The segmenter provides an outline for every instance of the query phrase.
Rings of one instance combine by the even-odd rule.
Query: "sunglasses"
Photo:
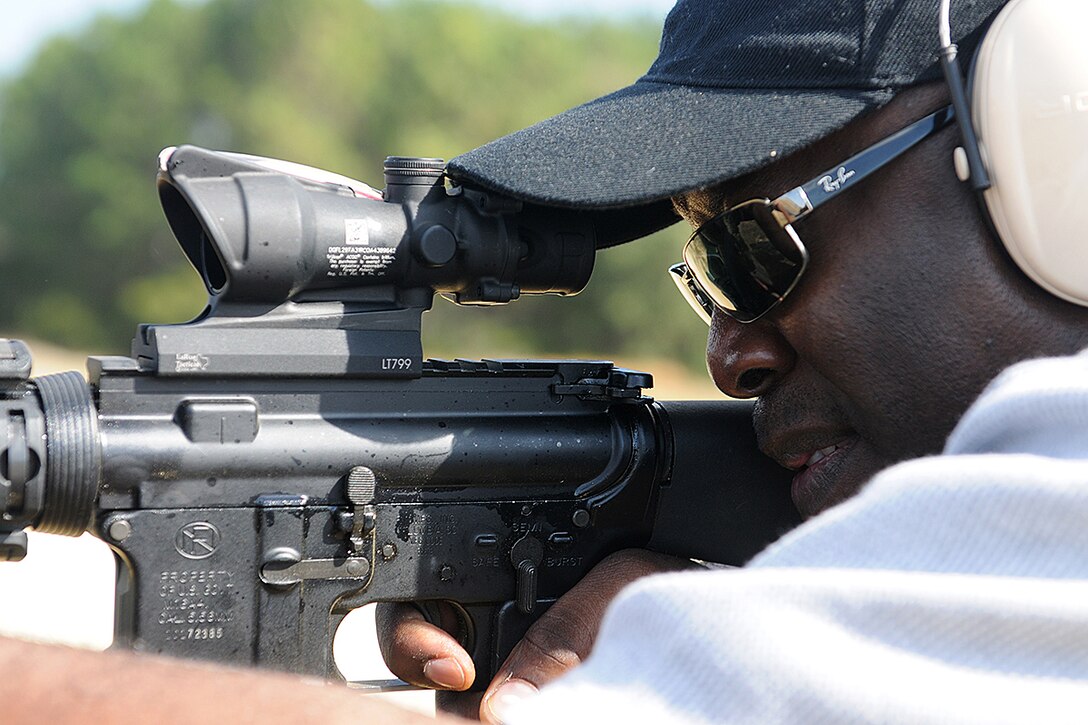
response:
[[[756,321],[783,301],[796,286],[808,265],[809,253],[793,226],[817,208],[874,173],[950,123],[954,119],[953,108],[949,106],[923,118],[800,186],[773,200],[758,198],[735,205],[700,226],[692,235],[683,250],[683,262],[670,267],[669,272],[685,298],[700,317],[709,325],[715,308],[743,323]]]

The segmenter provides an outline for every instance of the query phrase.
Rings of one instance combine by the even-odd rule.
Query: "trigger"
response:
[[[475,629],[472,619],[462,607],[455,602],[428,600],[409,603],[421,613],[426,621],[442,629],[455,637],[460,645],[468,651],[474,646],[475,638]],[[456,623],[450,621],[449,613],[453,614],[456,619]]]

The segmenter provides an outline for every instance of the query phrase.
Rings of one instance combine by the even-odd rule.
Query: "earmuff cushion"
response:
[[[1083,0],[1011,0],[994,22],[974,59],[972,75],[972,118],[992,186],[982,194],[993,225],[1012,258],[1029,277],[1054,295],[1088,307],[1088,240],[1081,219],[1088,207],[1088,43],[1084,33],[1088,25],[1088,3]]]

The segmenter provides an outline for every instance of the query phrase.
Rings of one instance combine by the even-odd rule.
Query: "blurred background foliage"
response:
[[[137,321],[178,322],[199,313],[207,299],[195,273],[186,264],[162,217],[153,182],[157,154],[163,146],[190,143],[283,158],[325,168],[380,185],[383,158],[389,154],[449,157],[634,81],[653,61],[659,28],[655,21],[592,19],[529,20],[487,8],[438,1],[292,0],[152,0],[140,13],[126,18],[102,17],[79,35],[54,38],[0,90],[0,325],[4,335],[21,335],[100,352],[125,352]],[[424,318],[425,352],[433,356],[598,355],[626,359],[669,358],[701,370],[705,330],[667,281],[664,268],[678,257],[684,230],[679,226],[646,240],[601,253],[589,289],[574,299],[528,298],[500,309],[459,308],[440,300]]]

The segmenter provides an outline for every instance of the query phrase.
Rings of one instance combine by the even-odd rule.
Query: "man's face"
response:
[[[1034,301],[1040,294],[1018,273],[986,232],[970,192],[955,179],[951,157],[958,136],[952,126],[795,225],[811,256],[809,269],[786,301],[758,322],[744,325],[716,312],[708,339],[708,367],[719,389],[735,397],[758,397],[754,421],[761,450],[795,471],[793,501],[809,517],[851,496],[878,470],[900,460],[938,452],[958,418],[991,378],[1010,362],[1033,354],[1032,343],[1040,327]],[[893,104],[795,155],[718,189],[725,194],[694,194],[685,199],[690,221],[697,224],[723,207],[756,197],[774,198],[945,104],[941,88],[927,87],[900,96]]]

